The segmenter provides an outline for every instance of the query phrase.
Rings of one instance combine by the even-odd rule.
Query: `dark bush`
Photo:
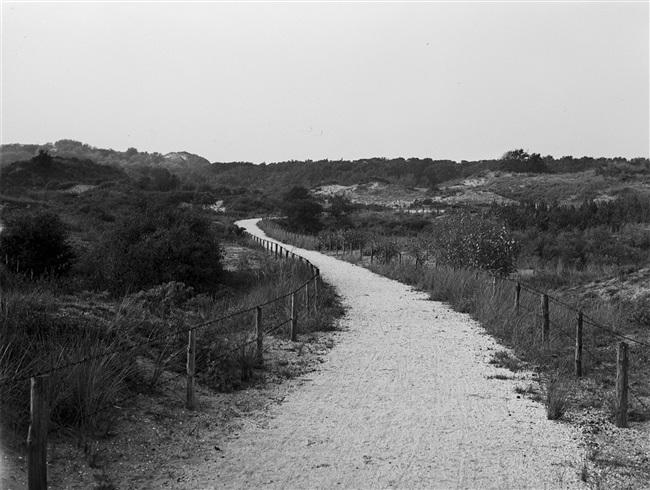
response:
[[[198,210],[191,208],[176,208],[162,204],[147,204],[135,208],[129,215],[118,220],[103,236],[101,242],[92,252],[95,263],[93,268],[96,276],[96,286],[120,293],[148,288],[174,281],[181,282],[200,291],[211,289],[219,283],[222,273],[222,251],[214,228],[210,220]]]
[[[67,274],[70,268],[76,259],[75,253],[68,241],[68,234],[63,223],[57,214],[43,210],[34,212],[24,211],[14,214],[10,214],[4,217],[4,228],[0,236],[0,256],[10,271],[23,273],[35,276],[50,275],[58,276]]]
[[[287,229],[294,232],[308,234],[316,234],[321,230],[323,226],[320,218],[324,208],[310,195],[308,190],[303,187],[294,187],[284,195],[282,209],[286,216],[285,225]]]
[[[52,157],[47,150],[43,149],[39,149],[38,154],[32,158],[32,161],[42,166],[48,166],[52,164],[53,157],[52,159]]]

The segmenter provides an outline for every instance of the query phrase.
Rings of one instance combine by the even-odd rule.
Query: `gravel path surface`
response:
[[[348,310],[340,325],[345,329],[323,367],[265,416],[249,419],[243,431],[221,445],[224,457],[198,467],[184,488],[482,488],[582,488],[578,476],[582,454],[578,433],[568,426],[546,420],[544,407],[515,393],[514,388],[534,383],[532,373],[516,374],[487,364],[492,352],[501,349],[473,320],[409,287],[374,274],[362,268],[310,251],[295,249],[318,267],[325,279],[336,286]],[[253,234],[264,236],[251,219],[238,223]],[[507,375],[513,379],[494,379],[495,374]]]

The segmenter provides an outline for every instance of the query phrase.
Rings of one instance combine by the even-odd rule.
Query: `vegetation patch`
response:
[[[516,357],[512,356],[509,352],[505,350],[501,350],[493,353],[489,363],[502,368],[508,369],[513,372],[517,372],[522,368],[522,364]]]

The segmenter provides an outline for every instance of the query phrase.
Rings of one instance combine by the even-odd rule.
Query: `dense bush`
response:
[[[319,203],[310,195],[308,190],[302,187],[294,187],[282,197],[284,197],[282,209],[285,214],[286,218],[284,222],[285,227],[290,231],[299,233],[314,234],[318,233],[322,227],[322,223],[320,219],[323,209],[322,205]]]
[[[462,212],[436,220],[430,233],[430,253],[438,264],[448,265],[457,268],[473,268],[486,270],[496,273],[506,275],[516,270],[516,258],[518,254],[518,244],[502,223],[489,217],[472,215],[466,212]]]
[[[182,282],[200,291],[209,289],[217,285],[222,273],[222,253],[215,229],[209,219],[198,211],[191,208],[176,208],[162,204],[147,204],[135,208],[129,215],[116,221],[93,251],[96,286],[122,293],[147,288],[174,281]]]
[[[19,272],[35,276],[48,275],[65,275],[77,257],[68,241],[68,234],[63,223],[57,214],[46,211],[27,212],[23,211],[3,217],[4,223],[4,229],[0,235],[0,256],[10,271]]]

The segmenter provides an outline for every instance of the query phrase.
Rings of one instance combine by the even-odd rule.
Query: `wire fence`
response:
[[[532,317],[534,323],[538,324],[541,342],[555,341],[558,349],[551,349],[550,352],[565,352],[573,357],[573,371],[577,378],[585,376],[588,369],[601,371],[600,376],[615,380],[611,384],[615,386],[614,415],[616,426],[621,427],[628,427],[628,393],[634,398],[636,404],[650,415],[650,407],[643,400],[649,393],[647,377],[643,373],[643,366],[647,366],[650,344],[643,338],[635,338],[632,334],[619,332],[615,326],[605,324],[587,315],[579,305],[574,305],[523,283],[515,279],[504,277],[492,277],[493,288],[500,289],[512,288],[512,291],[522,290],[526,295],[514,295],[515,299],[514,311],[522,309]],[[630,362],[631,357],[636,364],[637,369],[632,369]],[[585,363],[585,354],[589,360],[589,364]]]
[[[133,366],[144,352],[157,354],[156,362],[149,369],[150,382],[147,388],[160,390],[170,387],[176,392],[184,379],[186,386],[185,404],[190,410],[195,408],[195,381],[198,374],[222,362],[237,360],[241,365],[242,372],[264,365],[264,356],[268,351],[264,338],[283,333],[296,342],[301,322],[318,314],[319,291],[322,286],[319,269],[310,262],[274,241],[248,234],[251,246],[259,248],[281,260],[291,260],[308,268],[308,278],[290,291],[265,302],[220,316],[189,327],[158,335],[152,334],[149,338],[71,360],[58,359],[50,367],[34,372],[5,373],[0,381],[0,390],[10,390],[30,379],[30,427],[27,441],[28,457],[28,483],[30,488],[47,488],[47,435],[53,410],[58,411],[61,419],[80,427],[95,427],[99,417],[106,412],[121,408],[144,393],[145,389],[137,389],[118,397],[108,395],[104,400],[79,400],[73,416],[64,417],[66,408],[51,403],[67,390],[75,390],[76,386],[66,385],[68,378],[74,384],[75,372],[99,363],[108,367],[122,356],[128,356]],[[196,332],[203,332],[202,344],[196,347]],[[109,386],[110,379],[95,380]]]

